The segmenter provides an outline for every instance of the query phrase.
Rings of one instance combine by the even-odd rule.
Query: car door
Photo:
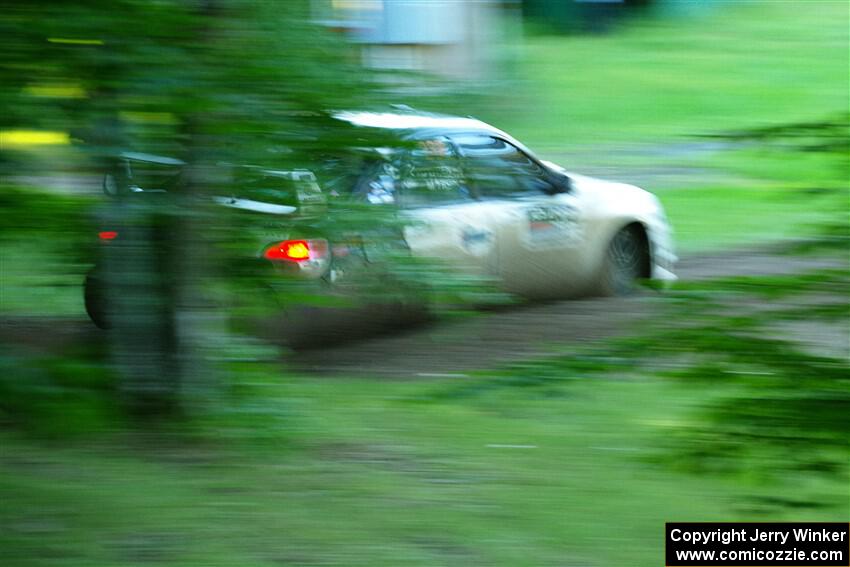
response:
[[[415,148],[410,151],[401,169],[400,203],[409,222],[405,229],[405,238],[413,254],[443,260],[464,272],[493,277],[498,271],[497,236],[500,213],[493,205],[477,200],[466,179],[455,148],[445,136],[416,142]]]
[[[581,285],[585,259],[580,252],[584,230],[581,201],[567,189],[567,180],[544,166],[510,141],[495,135],[477,133],[451,137],[458,148],[470,188],[480,200],[482,208],[498,218],[496,239],[498,243],[496,264],[499,276],[507,290],[527,296],[550,297],[569,295]]]

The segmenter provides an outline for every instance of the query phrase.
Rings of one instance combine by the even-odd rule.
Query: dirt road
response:
[[[626,298],[597,298],[517,306],[453,321],[444,321],[418,328],[340,345],[291,354],[284,359],[295,370],[315,375],[381,376],[408,379],[461,376],[470,371],[496,367],[509,361],[543,355],[560,345],[590,342],[627,333],[658,309],[664,300],[663,292],[645,291],[637,296]],[[683,258],[676,267],[681,280],[696,280],[726,276],[791,274],[832,267],[841,266],[841,260],[831,257],[782,255],[769,247],[724,253],[697,255]],[[0,341],[12,345],[33,348],[55,355],[86,342],[96,342],[102,339],[101,332],[82,316],[77,318],[5,317],[0,326]],[[830,340],[839,345],[848,343],[846,324]]]
[[[441,323],[391,336],[377,337],[350,344],[298,353],[291,360],[291,364],[299,370],[321,375],[377,375],[404,378],[462,377],[467,371],[496,367],[510,360],[523,359],[545,354],[560,345],[594,341],[627,333],[656,310],[664,299],[658,292],[647,291],[632,298],[596,298],[517,306],[500,312],[482,314],[465,320]],[[842,262],[834,258],[783,255],[770,247],[685,257],[678,263],[676,271],[680,279],[688,281],[727,276],[783,275],[840,266]],[[843,335],[834,340],[848,342]]]

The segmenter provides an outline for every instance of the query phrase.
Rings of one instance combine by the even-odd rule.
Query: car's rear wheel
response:
[[[637,280],[645,276],[648,251],[644,235],[639,227],[632,225],[622,229],[615,234],[608,247],[599,284],[601,293],[607,296],[622,296],[632,294],[637,288]]]
[[[102,329],[106,329],[110,328],[106,315],[106,302],[102,280],[94,269],[86,277],[84,288],[84,296],[85,308],[92,322],[98,327]]]

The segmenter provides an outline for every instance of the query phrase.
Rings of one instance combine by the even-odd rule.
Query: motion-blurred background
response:
[[[850,7],[845,0],[278,0],[94,0],[75,2],[3,2],[0,17],[1,304],[0,407],[0,562],[6,565],[660,565],[664,521],[846,521],[849,512],[848,179],[850,175]],[[459,281],[428,266],[398,264],[398,276],[434,286],[445,304],[431,326],[298,354],[231,321],[269,309],[250,270],[236,264],[243,228],[213,211],[174,206],[155,218],[171,261],[146,272],[135,257],[123,264],[124,286],[155,291],[130,305],[121,332],[97,330],[86,318],[82,284],[96,261],[100,223],[110,207],[103,180],[120,152],[164,156],[184,163],[189,197],[227,187],[220,164],[242,164],[321,173],[324,163],[364,143],[328,117],[334,111],[394,106],[480,118],[516,136],[540,155],[573,171],[641,185],[659,197],[675,230],[681,281],[663,294],[649,289],[635,298],[515,306],[480,282]],[[350,231],[377,221],[373,214],[345,210],[326,217],[327,230]],[[295,287],[281,290],[278,301],[293,305],[317,300]],[[476,312],[482,301],[499,308]]]

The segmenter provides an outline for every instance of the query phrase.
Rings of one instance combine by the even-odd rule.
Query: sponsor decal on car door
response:
[[[417,148],[410,152],[401,173],[402,202],[412,223],[405,229],[405,238],[414,254],[436,258],[453,264],[467,271],[482,274],[496,274],[496,268],[498,235],[494,223],[497,219],[490,207],[474,199],[453,146],[444,138],[421,141]]]
[[[581,213],[574,197],[563,190],[554,174],[510,141],[494,135],[476,133],[468,135],[458,135],[453,139],[459,148],[467,174],[476,196],[499,212],[503,221],[499,223],[497,262],[500,276],[508,290],[531,295],[556,293],[559,286],[563,285],[571,259],[582,238]]]
[[[527,207],[524,212],[525,222],[521,237],[524,245],[531,250],[541,250],[574,246],[582,239],[582,233],[578,210],[575,205],[567,203],[541,203]]]

